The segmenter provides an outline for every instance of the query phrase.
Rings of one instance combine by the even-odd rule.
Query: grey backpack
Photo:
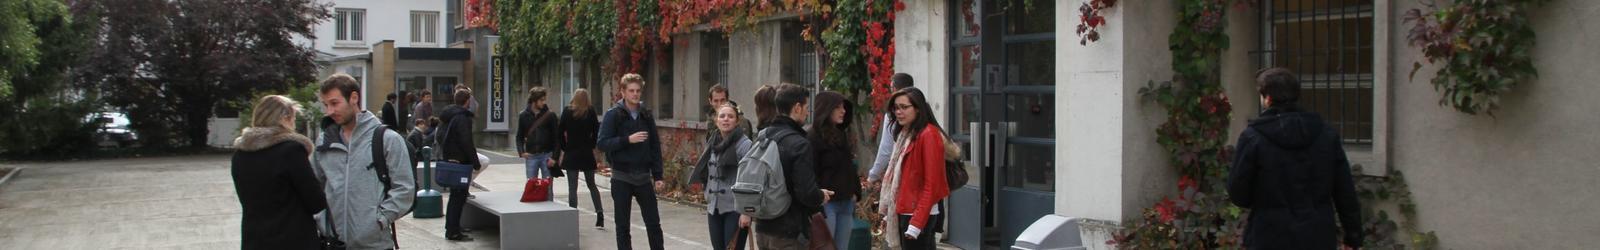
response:
[[[758,219],[774,219],[784,214],[792,201],[787,187],[780,156],[782,150],[777,140],[790,133],[778,134],[770,129],[764,129],[759,134],[753,147],[739,162],[735,181],[731,188],[735,202],[736,208],[740,213]]]

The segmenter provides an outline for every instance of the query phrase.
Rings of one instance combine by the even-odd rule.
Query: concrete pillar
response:
[[[371,55],[371,65],[366,78],[363,105],[370,111],[375,112],[380,112],[386,95],[395,92],[396,79],[395,70],[398,55],[393,40],[384,40],[373,45]]]

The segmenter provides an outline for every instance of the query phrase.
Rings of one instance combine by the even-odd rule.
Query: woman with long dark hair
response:
[[[561,143],[563,153],[558,164],[567,172],[569,193],[568,200],[568,206],[577,208],[577,192],[578,174],[582,174],[589,190],[597,218],[595,228],[603,228],[604,211],[596,184],[594,175],[597,163],[594,152],[596,144],[599,122],[597,113],[591,105],[589,91],[580,87],[574,91],[572,99],[561,115],[559,125],[559,134],[562,138]]]
[[[823,206],[827,226],[832,234],[837,249],[847,249],[850,240],[847,236],[854,224],[855,198],[861,190],[860,178],[854,159],[855,144],[849,138],[847,131],[852,119],[850,108],[852,104],[844,95],[833,91],[825,91],[815,95],[813,103],[816,111],[812,113],[812,125],[808,138],[813,148],[816,174],[819,186],[823,189],[835,191],[835,195]]]
[[[730,249],[726,244],[733,243],[734,249],[744,249],[744,242],[749,232],[741,229],[748,228],[752,218],[740,214],[736,209],[731,188],[735,180],[739,161],[751,148],[753,143],[739,123],[740,115],[737,106],[729,102],[715,108],[715,133],[709,138],[698,163],[691,174],[691,182],[694,190],[704,190],[707,201],[708,221],[713,249]]]
[[[892,109],[897,124],[895,146],[885,178],[881,195],[884,202],[880,202],[880,213],[885,214],[885,227],[895,230],[890,232],[898,237],[886,237],[891,248],[908,249],[935,249],[934,232],[939,225],[935,225],[943,209],[937,205],[950,194],[945,174],[946,155],[959,155],[959,150],[949,145],[922,92],[915,88],[907,88],[896,92],[891,99]]]

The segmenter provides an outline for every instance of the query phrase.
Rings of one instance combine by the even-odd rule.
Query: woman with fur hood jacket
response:
[[[312,216],[327,207],[321,185],[314,175],[308,158],[313,144],[309,138],[294,132],[294,122],[298,109],[295,102],[284,96],[273,95],[262,98],[253,109],[252,123],[234,142],[235,153],[232,158],[231,172],[239,200],[243,209],[241,249],[319,249],[318,230]]]

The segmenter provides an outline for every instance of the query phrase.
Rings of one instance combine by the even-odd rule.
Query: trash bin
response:
[[[872,241],[872,237],[869,230],[870,225],[868,221],[863,220],[859,218],[854,218],[853,226],[848,236],[850,241],[849,240],[848,250],[870,250],[873,243]]]
[[[423,166],[420,176],[416,176],[416,183],[422,183],[421,187],[416,193],[416,198],[413,204],[413,218],[437,218],[443,216],[442,209],[442,195],[436,190],[432,188],[434,182],[432,176],[432,163],[430,158],[432,151],[432,147],[424,147],[421,149],[422,160],[420,161]]]
[[[1016,250],[1041,250],[1045,249],[1056,250],[1078,250],[1087,249],[1083,245],[1078,225],[1079,219],[1053,215],[1044,216],[1037,220],[1019,235],[1011,249]]]

